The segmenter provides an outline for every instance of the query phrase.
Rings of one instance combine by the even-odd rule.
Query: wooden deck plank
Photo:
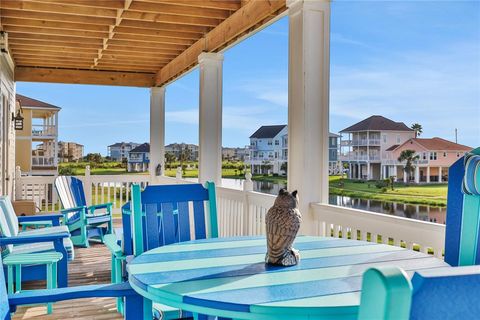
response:
[[[68,319],[96,319],[100,320],[123,319],[121,315],[116,312],[115,298],[89,298],[55,303],[53,307],[53,312],[50,316],[46,314],[46,306],[42,305],[28,306],[19,308],[12,319],[46,319],[50,320],[57,319],[67,320]],[[110,264],[111,260],[110,253],[104,244],[91,244],[90,248],[75,248],[75,259],[69,266],[69,285],[74,286],[91,284],[110,283]],[[45,281],[24,282],[23,289],[32,289],[45,288]]]

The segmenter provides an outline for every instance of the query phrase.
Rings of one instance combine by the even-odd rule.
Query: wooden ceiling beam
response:
[[[123,0],[68,0],[29,0],[33,2],[38,2],[54,4],[58,4],[71,5],[89,7],[99,8],[114,9],[118,9],[123,7]]]
[[[130,10],[144,12],[148,12],[158,14],[168,14],[184,16],[219,19],[224,20],[232,13],[229,11],[214,9],[194,7],[182,6],[178,6],[174,4],[170,4],[164,3],[159,4],[150,2],[141,2],[137,1],[131,5]]]
[[[146,43],[138,42],[132,45],[132,42],[119,40],[112,40],[111,44],[109,44],[109,49],[114,50],[134,52],[159,52],[164,54],[168,54],[177,55],[182,52],[182,50],[173,48],[169,45],[150,43]]]
[[[181,39],[193,40],[197,40],[203,36],[201,33],[196,33],[177,31],[155,30],[151,29],[135,28],[130,27],[118,26],[115,30],[116,33],[128,34],[153,36],[162,37],[167,37]]]
[[[169,14],[150,13],[133,11],[127,11],[124,15],[124,19],[133,20],[168,23],[183,25],[189,25],[206,27],[214,27],[218,25],[222,21],[221,19],[205,18],[197,17],[181,16]]]
[[[115,34],[115,39],[120,40],[126,40],[139,42],[161,43],[175,45],[181,47],[186,48],[195,42],[194,40],[182,39],[166,37],[160,37],[145,35],[126,34],[122,33]]]
[[[33,35],[38,34],[59,36],[63,36],[70,37],[70,36],[86,38],[103,38],[108,32],[87,31],[79,30],[70,30],[47,28],[32,27],[28,27],[12,26],[7,25],[3,27],[7,32],[24,33]]]
[[[113,9],[95,8],[78,6],[67,4],[46,3],[29,1],[24,0],[20,1],[16,0],[1,0],[1,7],[7,9],[24,11],[28,11],[48,13],[52,13],[69,14],[83,16],[85,16],[115,18],[118,10]]]
[[[48,51],[48,52],[76,53],[80,52],[85,53],[97,53],[98,48],[82,48],[80,49],[76,47],[62,47],[46,46],[28,45],[20,44],[20,45],[13,43],[9,43],[9,47],[13,52],[17,52],[22,51],[35,53],[40,52]]]
[[[270,1],[250,1],[224,21],[217,26],[202,38],[157,72],[156,79],[156,85],[159,86],[166,83],[182,74],[193,66],[197,64],[198,60],[198,55],[203,52],[215,52],[220,48],[225,46],[233,41],[250,29],[281,11],[286,10],[286,0],[272,0]]]
[[[61,53],[45,52],[34,53],[21,51],[22,52],[16,51],[12,53],[14,57],[14,58],[21,57],[29,58],[34,59],[54,59],[59,60],[63,59],[68,60],[72,59],[85,60],[93,60],[94,56],[95,55],[89,54],[73,54],[65,55]]]
[[[238,10],[241,6],[240,1],[232,0],[221,1],[215,0],[157,0],[149,0],[147,1],[162,4],[172,4],[186,6],[205,8],[216,9],[229,10],[234,11]]]
[[[26,40],[34,40],[51,41],[55,41],[69,43],[84,43],[95,44],[102,45],[102,39],[67,36],[51,35],[39,34],[21,33],[9,32],[9,40],[15,41]]]
[[[89,49],[98,50],[99,46],[95,44],[76,42],[66,42],[47,40],[38,39],[32,40],[9,38],[9,47],[15,46],[28,47],[33,48],[37,48],[42,49],[40,48],[64,49]]]
[[[161,58],[170,60],[174,59],[177,55],[173,54],[166,54],[159,52],[134,52],[130,51],[114,50],[109,46],[109,47],[110,48],[105,51],[106,54],[119,55],[133,59],[137,58],[142,59],[142,58],[146,59],[150,59]]]
[[[113,18],[96,17],[73,15],[74,14],[52,13],[37,12],[31,11],[11,10],[3,8],[0,10],[0,14],[2,17],[19,18],[38,20],[47,21],[53,21],[64,22],[66,21],[74,23],[90,24],[107,26],[113,24],[116,20]],[[2,6],[0,0],[0,8]]]
[[[209,27],[193,25],[175,25],[171,23],[154,22],[137,20],[133,20],[123,19],[121,25],[124,27],[128,27],[148,29],[159,30],[172,31],[191,32],[197,34],[201,34],[203,35],[211,29]]]
[[[34,27],[59,29],[74,30],[98,31],[103,32],[109,32],[109,26],[78,23],[66,22],[51,21],[43,20],[37,20],[18,18],[7,18],[2,18],[2,23],[9,26],[28,27]]]
[[[45,82],[58,83],[86,84],[103,85],[133,86],[140,87],[153,87],[155,74],[151,73],[144,73],[122,72],[109,71],[75,70],[73,73],[72,70],[66,69],[40,68],[22,67],[15,67],[15,81]]]

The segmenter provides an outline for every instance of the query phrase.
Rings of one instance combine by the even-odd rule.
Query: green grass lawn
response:
[[[348,196],[358,198],[414,204],[419,204],[437,206],[446,206],[447,194],[447,184],[410,185],[406,185],[398,183],[394,185],[394,190],[388,188],[385,192],[375,186],[375,182],[365,182],[361,183],[353,180],[344,179],[342,180],[340,176],[330,176],[330,192],[331,194]]]

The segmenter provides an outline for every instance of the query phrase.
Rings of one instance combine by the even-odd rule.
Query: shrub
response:
[[[387,188],[389,186],[389,182],[387,182],[384,180],[378,180],[380,181],[376,181],[375,185],[378,189]]]
[[[387,187],[383,187],[381,190],[382,193],[388,192],[386,191],[388,190]]]
[[[66,176],[71,176],[76,175],[75,169],[73,167],[69,166],[62,166],[60,167],[59,168],[59,175]]]

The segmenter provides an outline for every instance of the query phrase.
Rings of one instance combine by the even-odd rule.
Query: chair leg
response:
[[[144,315],[144,300],[142,296],[138,295],[132,295],[134,296],[129,296],[125,297],[125,308],[124,319],[129,320],[135,320],[139,319],[139,315]],[[152,319],[152,315],[151,314],[149,318],[143,318],[146,319],[150,320]],[[150,314],[151,312],[151,306],[150,308]]]
[[[13,294],[14,292],[14,281],[13,270],[13,266],[9,265],[8,266],[7,268],[8,272],[8,292],[9,294]]]
[[[56,276],[53,272],[53,266],[52,268],[53,263],[48,263],[46,264],[47,272],[47,289],[53,289],[53,277]],[[51,314],[52,312],[52,303],[47,303],[47,314]]]
[[[15,292],[20,292],[22,288],[22,265],[17,265],[15,268],[15,284],[16,288]]]

